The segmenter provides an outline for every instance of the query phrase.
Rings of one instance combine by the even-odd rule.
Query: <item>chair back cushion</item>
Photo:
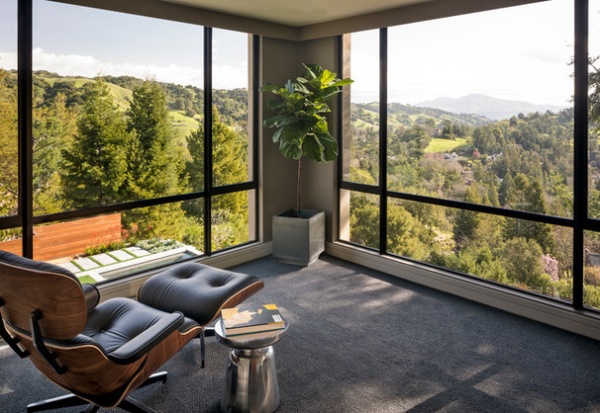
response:
[[[40,322],[41,332],[45,339],[68,340],[78,335],[86,325],[87,319],[87,311],[82,287],[75,275],[63,268],[52,264],[32,260],[4,251],[0,251],[0,297],[5,304],[0,308],[2,316],[10,325],[26,332],[30,332],[30,317],[33,311],[39,310],[43,316]]]

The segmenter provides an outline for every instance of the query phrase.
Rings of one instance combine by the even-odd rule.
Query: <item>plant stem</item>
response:
[[[300,199],[301,189],[300,191],[301,183],[301,173],[302,159],[301,157],[298,161],[297,180],[296,202],[296,212],[298,217],[301,217],[300,204]]]

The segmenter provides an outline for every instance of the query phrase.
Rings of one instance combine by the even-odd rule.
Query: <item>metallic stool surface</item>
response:
[[[225,413],[241,412],[248,413],[271,413],[277,409],[280,399],[274,355],[273,345],[279,341],[288,327],[287,320],[284,329],[270,332],[230,337],[226,337],[224,331],[221,320],[215,324],[215,334],[219,341],[232,349],[228,359],[225,381],[225,386],[221,401],[221,411]]]

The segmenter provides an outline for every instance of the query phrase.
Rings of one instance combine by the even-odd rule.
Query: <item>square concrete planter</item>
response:
[[[304,218],[294,217],[292,209],[276,216],[272,217],[273,245],[273,257],[284,263],[301,266],[307,266],[319,257],[325,248],[325,211],[303,210]]]

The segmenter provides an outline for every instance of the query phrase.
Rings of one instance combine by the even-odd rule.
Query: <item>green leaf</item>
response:
[[[280,151],[284,157],[296,160],[300,159],[303,155],[302,147],[299,141],[295,140],[280,139],[279,144],[280,142]]]
[[[323,150],[323,162],[331,161],[336,159],[338,155],[338,143],[327,131],[327,135],[319,135],[319,140],[324,149]]]
[[[280,140],[282,132],[283,132],[283,128],[280,128],[276,130],[272,137],[273,142],[276,143]]]
[[[280,86],[273,84],[267,83],[258,89],[261,92],[272,92],[279,89],[280,87]]]
[[[310,159],[314,160],[318,162],[323,162],[323,153],[324,147],[319,141],[314,134],[308,134],[305,138],[303,144],[303,151],[306,156]]]
[[[331,86],[329,85],[334,81],[336,77],[336,73],[334,73],[328,70],[324,70],[321,79],[320,84],[321,82],[321,88],[327,87]]]
[[[350,84],[354,82],[355,81],[349,78],[345,78],[337,81],[329,85],[331,87],[341,87]]]

